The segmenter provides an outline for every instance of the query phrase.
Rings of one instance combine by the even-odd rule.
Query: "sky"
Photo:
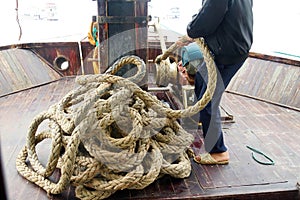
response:
[[[19,0],[18,14],[22,30],[22,36],[20,42],[18,39],[20,32],[18,24],[16,20],[16,1],[12,1],[6,0],[5,3],[0,3],[0,24],[1,28],[0,35],[0,46],[15,43],[20,43],[42,41],[55,41],[64,40],[79,41],[86,37],[88,32],[93,15],[97,15],[97,1],[87,0]],[[254,42],[252,47],[252,51],[263,53],[281,52],[285,54],[295,55],[300,57],[300,30],[299,26],[300,16],[300,0],[254,0],[254,5],[253,9],[254,15]],[[149,3],[149,12],[152,16],[159,17],[160,23],[169,29],[184,35],[186,26],[191,19],[192,15],[197,13],[201,6],[202,0],[151,0]],[[24,15],[29,13],[34,15],[36,8],[44,6],[46,1],[55,3],[57,12],[56,14],[58,21],[38,20]],[[170,19],[170,15],[175,8],[179,8],[179,19]]]
[[[16,18],[16,1],[6,0],[6,4],[0,3],[0,26],[4,28],[0,32],[0,46],[15,43],[35,42],[42,41],[55,41],[64,40],[79,41],[86,37],[89,30],[92,17],[97,14],[97,5],[96,1],[88,0],[18,0],[19,2],[18,11],[19,19],[22,31],[22,36],[20,42],[18,39],[20,34],[20,30]],[[38,13],[37,8],[43,8],[46,2],[51,2],[55,3],[57,12],[56,14],[58,21],[38,20],[32,16]],[[28,14],[32,15],[29,18]]]
[[[299,25],[300,19],[300,0],[253,0],[254,28],[254,42],[251,51],[260,52],[258,53],[274,54],[274,52],[280,53],[283,55],[296,55],[292,57],[300,60],[300,29]],[[186,26],[191,19],[192,15],[196,13],[201,7],[202,0],[172,0],[172,4],[170,0],[151,0],[150,9],[154,15],[160,16],[162,23],[169,28],[174,30],[179,33],[186,34]],[[177,20],[168,20],[169,11],[165,8],[176,7],[176,6],[180,7],[180,14],[182,18]]]

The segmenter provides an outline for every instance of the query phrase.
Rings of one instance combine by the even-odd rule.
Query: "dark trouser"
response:
[[[221,116],[219,107],[222,96],[227,86],[232,78],[243,64],[244,62],[232,65],[217,65],[217,84],[215,92],[212,99],[204,109],[200,113],[200,118],[199,120],[202,124],[203,135],[204,137],[205,150],[210,153],[219,153],[227,151],[227,149],[224,142],[222,129],[221,126]],[[202,65],[196,74],[195,79],[195,93],[198,100],[202,98],[203,94],[205,93],[207,80],[207,71],[206,66]]]

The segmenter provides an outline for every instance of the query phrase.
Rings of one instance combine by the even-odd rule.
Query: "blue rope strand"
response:
[[[247,145],[246,147],[251,150],[253,151],[252,154],[252,158],[257,162],[264,165],[275,165],[275,162],[270,157],[266,155],[262,152]],[[264,162],[259,160],[255,157],[254,152],[259,154],[263,156],[271,162]]]

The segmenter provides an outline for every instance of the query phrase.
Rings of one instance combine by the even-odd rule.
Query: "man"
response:
[[[198,70],[198,67],[200,67],[204,61],[204,58],[202,53],[197,43],[195,42],[192,43],[186,46],[182,47],[181,53],[181,57],[183,59],[177,64],[181,64],[182,66],[185,77],[189,83],[190,85],[194,85],[195,77],[196,74]]]
[[[203,0],[202,7],[197,15],[193,16],[192,20],[187,27],[187,35],[191,38],[198,38],[203,37],[214,57],[215,62],[217,66],[218,75],[217,86],[213,97],[211,101],[200,113],[200,120],[202,124],[206,154],[199,155],[195,157],[195,161],[201,164],[229,164],[229,154],[224,142],[223,133],[221,127],[221,119],[219,107],[222,95],[230,81],[235,74],[243,64],[247,58],[253,41],[253,17],[252,8],[253,4],[252,0]],[[195,92],[199,101],[206,90],[207,76],[205,67],[201,67],[195,76]]]

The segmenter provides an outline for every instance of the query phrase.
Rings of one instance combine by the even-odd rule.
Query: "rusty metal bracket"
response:
[[[105,0],[108,2],[122,2],[120,1],[125,2],[123,1],[128,2],[148,2],[151,0]]]
[[[104,24],[109,23],[107,24],[112,24],[123,23],[121,24],[128,23],[139,23],[139,24],[143,23],[147,23],[148,19],[148,17],[146,16],[98,16],[98,23],[100,24]]]

